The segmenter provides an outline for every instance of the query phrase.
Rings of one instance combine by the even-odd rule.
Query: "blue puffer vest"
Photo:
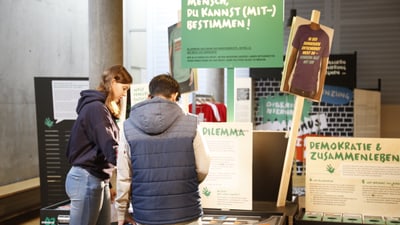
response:
[[[195,163],[193,145],[193,140],[195,136],[197,123],[197,117],[190,115],[185,115],[177,104],[169,105],[169,102],[161,102],[173,107],[169,109],[165,109],[173,112],[177,106],[174,116],[170,115],[161,122],[167,125],[165,130],[160,133],[148,133],[144,132],[143,127],[138,127],[142,122],[136,121],[143,119],[142,110],[132,109],[129,119],[124,123],[125,135],[131,150],[132,176],[132,202],[135,220],[139,223],[144,224],[171,224],[193,220],[199,218],[202,214]],[[146,116],[153,114],[151,109],[160,108],[159,106],[154,108],[149,106],[158,104],[150,104],[145,107]],[[160,114],[154,115],[153,120],[157,121]]]

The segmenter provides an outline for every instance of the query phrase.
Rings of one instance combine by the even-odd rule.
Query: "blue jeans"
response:
[[[70,170],[67,175],[65,186],[66,192],[70,199],[70,225],[111,225],[111,205],[109,183],[92,175],[86,170],[80,167],[73,166]]]

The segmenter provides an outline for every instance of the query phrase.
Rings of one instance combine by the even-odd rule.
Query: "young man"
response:
[[[131,200],[134,220],[137,224],[153,225],[158,224],[201,224],[202,208],[200,202],[200,196],[198,186],[205,178],[208,173],[210,162],[208,150],[197,127],[197,115],[185,114],[176,102],[180,98],[179,84],[175,79],[165,73],[153,78],[149,85],[150,96],[148,100],[138,103],[132,107],[129,118],[124,122],[124,130],[118,155],[117,170],[117,190],[118,224],[122,225],[126,221],[133,222],[126,213]]]

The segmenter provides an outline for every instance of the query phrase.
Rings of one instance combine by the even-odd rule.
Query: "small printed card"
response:
[[[356,223],[361,224],[362,222],[362,218],[361,214],[343,214],[343,222],[346,223]]]
[[[338,213],[324,213],[323,220],[323,221],[328,222],[342,222],[342,214]]]
[[[364,224],[380,224],[385,225],[386,223],[383,217],[381,216],[371,216],[365,215],[363,219]]]
[[[389,225],[396,225],[400,224],[400,217],[387,217],[385,218],[386,220],[386,224]]]
[[[321,212],[305,212],[303,216],[303,220],[314,221],[321,221],[323,216],[323,213]]]

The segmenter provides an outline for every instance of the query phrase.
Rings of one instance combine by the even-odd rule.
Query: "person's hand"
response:
[[[128,223],[129,224],[136,225],[136,223],[133,218],[129,215],[128,214],[125,218],[125,220],[118,220],[118,225],[123,225]]]
[[[115,199],[117,194],[115,188],[110,188],[110,197],[111,203],[114,203]]]
[[[112,177],[113,173],[116,169],[116,168],[113,164],[109,163],[108,164],[109,168],[104,168],[102,171],[107,174],[111,177]]]

